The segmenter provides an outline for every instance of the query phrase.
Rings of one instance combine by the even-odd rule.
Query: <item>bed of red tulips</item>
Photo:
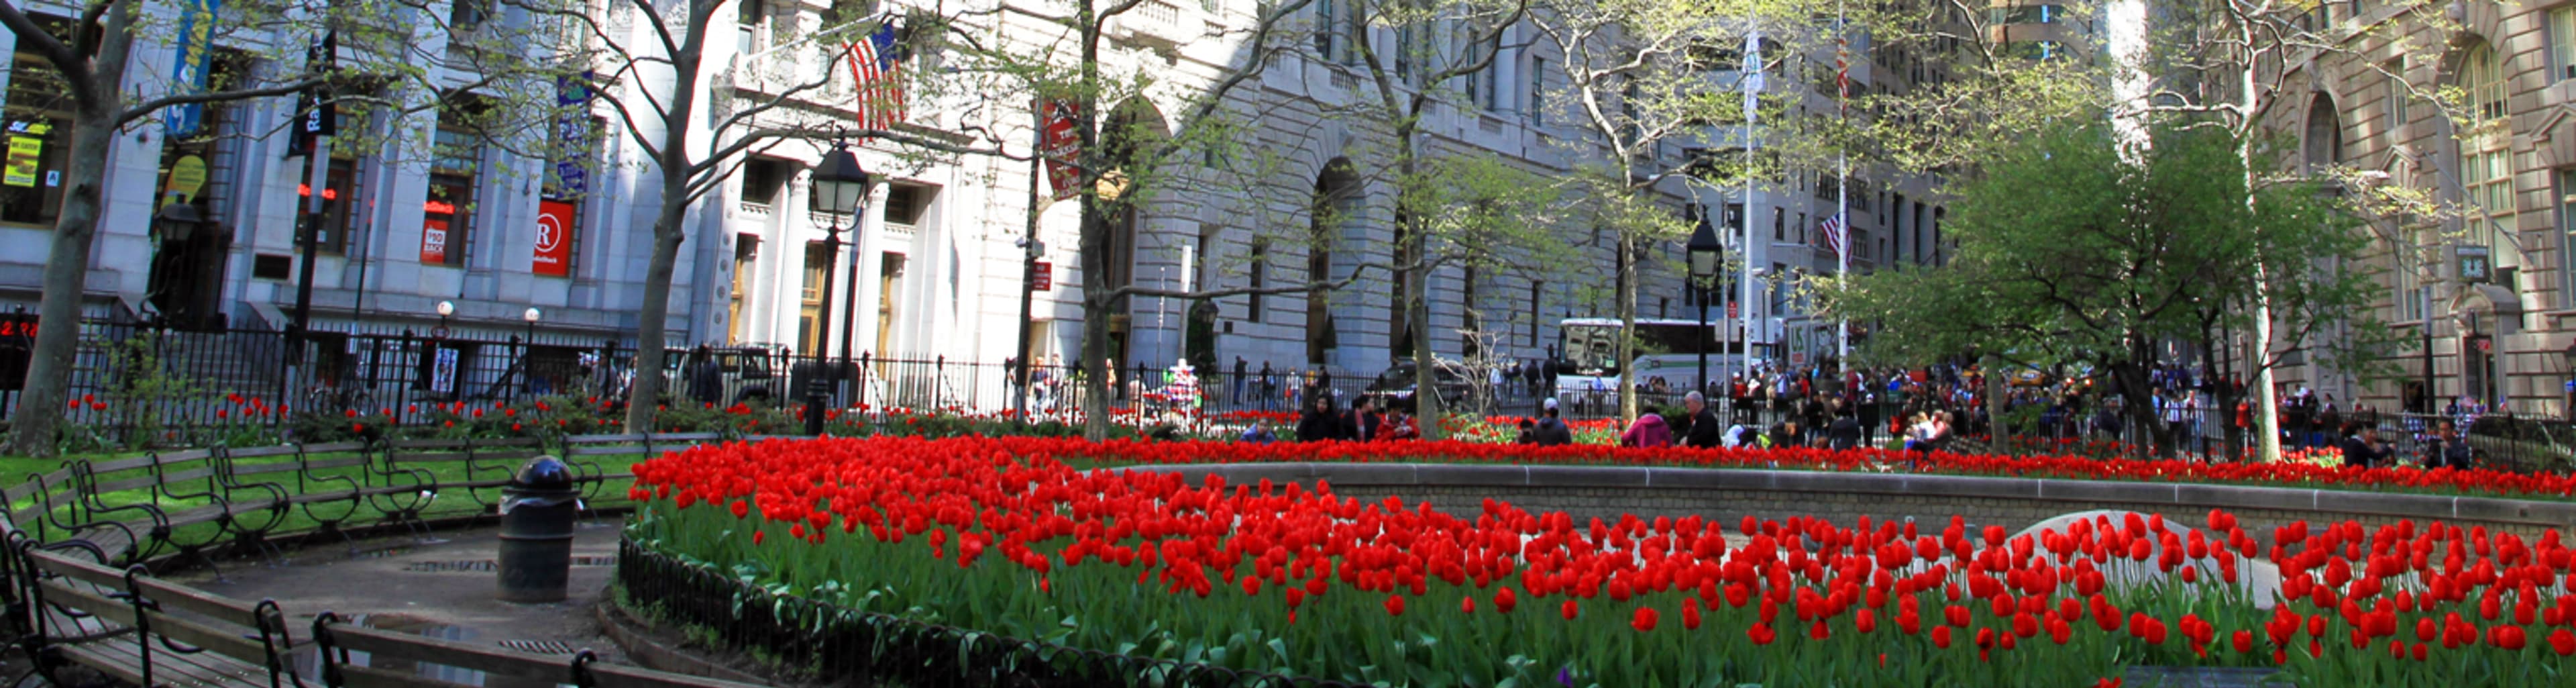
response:
[[[2273,667],[2301,685],[2565,685],[2576,643],[2571,553],[2554,530],[2535,540],[2436,523],[2328,524],[2317,537],[2300,523],[2262,540],[2221,511],[2191,517],[2191,529],[2160,516],[2105,516],[2034,534],[1898,523],[1671,519],[1576,522],[1562,513],[1533,514],[1490,499],[1471,519],[1392,499],[1371,504],[1334,496],[1329,485],[1191,483],[1171,474],[1077,469],[1059,455],[1144,461],[1207,460],[1205,448],[970,437],[853,439],[704,446],[638,464],[636,541],[776,590],[856,608],[1101,650],[1392,685],[1807,686],[2087,686],[2120,676],[2129,665]],[[1294,446],[1298,458],[1394,460],[1421,457],[1390,445]],[[2277,593],[2249,584],[2253,568],[2277,564],[2284,580]]]
[[[1362,462],[1462,462],[1781,468],[1868,472],[1893,468],[1939,473],[2069,479],[2240,484],[2431,493],[2563,500],[2576,497],[2576,476],[2487,470],[2331,467],[2307,463],[2213,463],[2062,456],[2015,456],[1948,454],[1919,455],[1885,450],[1626,448],[1601,444],[1541,446],[1460,441],[1442,442],[1301,443],[1159,442],[1113,441],[1100,444],[1066,439],[1038,441],[1024,451],[1093,464],[1174,464],[1297,461]]]

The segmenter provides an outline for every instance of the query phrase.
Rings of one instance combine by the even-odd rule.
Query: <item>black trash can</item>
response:
[[[571,468],[553,456],[540,456],[526,463],[503,490],[498,566],[499,600],[524,603],[557,602],[567,598],[568,572],[579,495]]]

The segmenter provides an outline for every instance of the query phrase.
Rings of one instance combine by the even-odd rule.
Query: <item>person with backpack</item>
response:
[[[1541,416],[1530,432],[1532,443],[1539,446],[1554,446],[1572,444],[1571,430],[1561,421],[1558,401],[1551,396],[1542,402]]]

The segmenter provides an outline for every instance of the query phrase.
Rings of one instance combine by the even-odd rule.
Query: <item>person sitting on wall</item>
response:
[[[1549,398],[1544,401],[1541,416],[1531,433],[1533,443],[1540,446],[1553,446],[1572,444],[1570,429],[1559,419],[1559,402],[1553,398]]]

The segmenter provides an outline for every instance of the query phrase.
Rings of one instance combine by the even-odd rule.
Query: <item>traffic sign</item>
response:
[[[1040,261],[1034,264],[1030,288],[1035,291],[1049,291],[1052,287],[1052,262]]]

